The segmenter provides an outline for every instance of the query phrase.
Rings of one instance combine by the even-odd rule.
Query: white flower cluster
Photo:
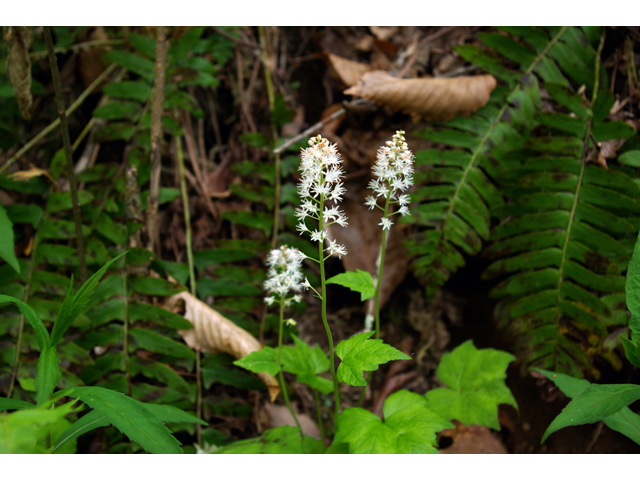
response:
[[[413,154],[408,148],[404,135],[405,131],[397,131],[391,140],[378,150],[376,163],[372,170],[376,178],[371,180],[369,186],[375,193],[377,197],[370,196],[366,198],[365,205],[372,209],[376,207],[385,210],[377,204],[378,197],[389,199],[389,203],[398,203],[400,206],[399,210],[390,215],[398,213],[404,216],[409,214],[410,196],[405,194],[397,195],[397,191],[406,192],[413,184]],[[383,230],[389,229],[393,223],[387,218],[383,217],[381,223]]]
[[[296,248],[282,246],[278,249],[272,249],[268,255],[267,262],[268,268],[267,279],[264,284],[264,288],[270,295],[265,297],[265,301],[269,306],[276,302],[284,301],[284,305],[288,306],[291,302],[301,302],[301,295],[297,294],[290,298],[285,298],[290,291],[299,292],[304,285],[302,282],[303,276],[301,269],[301,264],[305,256]]]
[[[327,139],[318,136],[310,138],[309,147],[301,151],[301,181],[297,188],[302,202],[295,214],[299,222],[296,229],[301,233],[310,232],[312,241],[324,242],[327,237],[327,233],[324,227],[336,223],[343,227],[348,225],[346,216],[337,206],[327,207],[323,203],[328,200],[336,202],[341,201],[345,188],[341,182],[344,172],[341,166],[342,161],[335,144],[331,144]],[[344,246],[331,241],[328,248],[331,254],[346,255],[347,251]],[[323,228],[311,231],[304,222],[307,217],[311,217],[321,223]]]

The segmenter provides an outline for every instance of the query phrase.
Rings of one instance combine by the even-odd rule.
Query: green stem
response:
[[[183,152],[181,142],[181,137],[176,137],[176,149],[179,171],[180,185],[185,225],[186,244],[189,272],[191,294],[196,298],[196,281],[192,245],[191,228],[190,213],[186,182]],[[202,419],[202,389],[201,374],[200,351],[196,349],[196,375],[197,387],[196,410],[197,418]],[[201,424],[196,424],[197,441],[198,445],[202,445],[202,439]]]
[[[382,275],[385,256],[387,236],[383,228],[382,235],[381,251],[377,282],[375,293],[375,325],[376,331],[375,338],[380,339],[380,322],[379,299],[379,294],[381,286]],[[389,203],[391,195],[389,193],[385,201],[384,213],[384,218],[388,218]]]
[[[303,437],[301,426],[296,415],[291,406],[283,374],[281,356],[283,336],[284,313],[284,297],[281,296],[280,301],[280,313],[279,328],[278,351],[278,364],[280,368],[279,374],[283,396],[285,400],[286,405],[290,412],[297,426],[300,431],[300,435]]]
[[[329,345],[329,349],[330,367],[334,386],[335,406],[335,425],[337,429],[338,418],[340,411],[340,404],[337,377],[335,367],[333,341],[331,331],[328,324],[326,312],[326,284],[324,264],[324,241],[318,241],[319,255],[319,259],[322,293],[322,320],[327,334]],[[324,202],[324,195],[320,195],[319,216],[319,231],[322,232],[324,228],[323,218]]]
[[[51,27],[44,26],[44,31],[49,60],[59,117],[67,166],[67,174],[69,183],[76,234],[77,250],[79,261],[81,283],[84,284],[87,279],[87,272],[84,243],[84,239],[82,231],[82,222],[78,197],[76,180],[71,148],[67,118],[65,111],[61,85],[56,56],[54,52],[54,47],[51,32]]]
[[[123,357],[125,365],[125,371],[127,386],[127,392],[129,396],[132,396],[132,386],[130,369],[129,346],[128,336],[129,332],[129,320],[128,299],[127,276],[127,270],[125,258],[123,257],[121,261],[123,292],[123,305],[124,309],[123,330]]]
[[[28,304],[30,293],[31,281],[36,265],[36,256],[39,243],[41,225],[44,219],[44,218],[48,216],[45,212],[41,218],[35,234],[31,252],[31,260],[29,267],[28,275],[25,284],[25,288],[22,301]],[[21,314],[20,316],[14,363],[8,390],[7,398],[11,398],[19,370],[20,362],[20,357],[23,335],[25,317]],[[48,193],[51,194],[51,188]]]
[[[322,418],[321,407],[318,391],[315,389],[311,389],[313,390],[316,407],[317,414],[318,420],[317,420],[322,442],[324,443],[326,439],[324,427]]]

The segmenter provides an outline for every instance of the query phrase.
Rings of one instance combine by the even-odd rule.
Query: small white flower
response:
[[[305,290],[307,290],[312,287],[311,286],[309,282],[307,277],[305,277],[304,281],[301,285],[301,287]]]
[[[390,229],[393,224],[388,218],[381,218],[381,223],[377,224],[383,226],[383,232],[386,228],[386,230],[390,230]]]
[[[403,216],[409,215],[410,214],[409,209],[406,205],[404,205],[399,209],[399,213]]]
[[[294,326],[298,323],[292,318],[290,318],[285,321],[285,326],[289,327]]]
[[[324,230],[320,231],[314,230],[311,234],[311,241],[318,241],[322,242],[327,238],[327,234]]]
[[[296,230],[300,232],[300,235],[305,232],[309,232],[310,231],[304,222],[305,221],[302,221],[297,225]]]
[[[365,205],[371,209],[372,210],[374,209],[377,204],[377,200],[373,197],[371,196],[367,196],[366,198]]]
[[[269,306],[273,305],[273,304],[275,301],[276,300],[275,297],[265,297],[264,300],[264,302],[268,304]]]

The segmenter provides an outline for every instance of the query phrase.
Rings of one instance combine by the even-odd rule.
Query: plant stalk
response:
[[[327,334],[329,345],[329,355],[331,372],[334,386],[335,406],[335,426],[337,429],[338,418],[340,411],[340,404],[338,386],[334,357],[334,348],[332,336],[330,328],[328,324],[326,310],[326,284],[324,264],[324,242],[319,240],[319,258],[322,294],[322,320]],[[324,194],[320,195],[319,218],[319,231],[322,232],[324,227],[323,211],[324,209]]]
[[[45,38],[54,87],[60,123],[67,166],[67,172],[73,209],[73,214],[75,226],[77,246],[79,261],[81,283],[84,284],[87,279],[87,271],[85,253],[84,240],[82,230],[82,222],[79,203],[78,201],[77,186],[71,148],[67,118],[65,111],[61,85],[56,56],[54,52],[54,47],[51,32],[51,27],[44,26],[44,30]]]
[[[321,410],[321,406],[317,389],[311,389],[313,390],[316,407],[317,414],[318,420],[317,420],[322,442],[324,443],[326,440],[325,432],[323,422]]]
[[[300,432],[301,437],[304,436],[302,432],[301,426],[297,417],[294,411],[291,406],[283,373],[281,356],[283,337],[284,311],[284,299],[281,295],[280,302],[280,312],[278,348],[278,364],[280,368],[279,372],[279,376],[282,387],[282,391],[285,401],[286,405],[294,420]]]
[[[196,280],[194,266],[194,261],[192,247],[191,225],[189,204],[187,192],[183,152],[180,137],[175,137],[176,149],[179,171],[180,185],[184,214],[186,243],[190,282],[190,286],[191,294],[196,298]],[[200,354],[199,348],[195,350],[196,359],[196,378],[197,386],[196,413],[198,419],[202,419],[202,388]],[[202,430],[200,424],[196,424],[197,441],[198,445],[202,445]]]

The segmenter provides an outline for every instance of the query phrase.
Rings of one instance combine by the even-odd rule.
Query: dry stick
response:
[[[191,223],[189,205],[185,175],[185,171],[182,147],[180,137],[176,137],[176,153],[179,169],[180,187],[183,205],[187,254],[189,270],[190,286],[191,294],[196,298],[196,281],[192,248],[191,227]],[[195,353],[196,357],[197,396],[196,403],[196,411],[198,420],[202,418],[202,386],[201,379],[200,350],[196,349]],[[200,424],[196,424],[197,440],[198,445],[202,445],[202,434]]]
[[[318,122],[297,135],[288,140],[282,145],[272,151],[273,154],[278,154],[302,139],[310,136],[328,123],[338,118],[346,113],[346,109],[343,107],[332,114],[328,117]],[[348,103],[349,106],[357,106],[365,104],[369,101],[363,98],[358,99]]]
[[[84,240],[82,230],[82,222],[79,203],[78,200],[77,187],[67,120],[58,69],[51,32],[51,27],[44,27],[45,38],[52,75],[62,134],[67,166],[67,172],[70,189],[75,227],[80,270],[80,277],[83,284],[87,281],[87,271],[85,255]]]
[[[181,117],[181,124],[183,128],[185,136],[185,141],[193,169],[201,189],[204,194],[203,195],[211,214],[217,223],[220,219],[219,215],[213,204],[206,181],[201,172],[198,163],[199,154],[196,146],[190,115],[184,110]],[[201,162],[207,162],[204,157]]]
[[[151,158],[150,191],[148,199],[147,218],[147,226],[148,240],[147,249],[155,253],[156,239],[158,234],[157,228],[158,201],[160,182],[161,152],[162,126],[162,117],[164,110],[165,74],[168,44],[166,39],[167,31],[166,27],[159,26],[157,30],[156,59],[154,81],[154,96],[152,106],[151,143]]]
[[[77,52],[84,49],[88,49],[92,47],[99,46],[103,46],[120,45],[124,43],[124,40],[114,39],[107,40],[96,40],[79,43],[71,46],[65,47],[61,47],[55,48],[54,53],[63,53],[68,51]],[[48,55],[47,51],[41,51],[37,52],[33,52],[29,53],[29,57],[33,59],[43,57]]]
[[[242,110],[244,114],[245,118],[252,133],[256,133],[257,129],[254,122],[249,110],[248,106],[246,103],[245,93],[243,87],[244,82],[243,73],[243,69],[242,56],[239,49],[236,49],[236,57],[238,89],[238,94],[240,101]]]
[[[421,50],[421,49],[425,47],[427,43],[445,34],[458,27],[456,26],[448,26],[450,27],[445,27],[438,31],[422,39],[420,43],[413,54],[407,62],[403,68],[397,76],[399,78],[403,78],[415,62]]]
[[[60,122],[60,118],[57,118],[17,152],[6,162],[0,167],[0,175],[18,159],[49,133],[59,126]],[[116,68],[116,64],[111,64],[78,98],[65,112],[66,116],[70,116],[84,101],[93,90],[106,79],[109,74]]]

